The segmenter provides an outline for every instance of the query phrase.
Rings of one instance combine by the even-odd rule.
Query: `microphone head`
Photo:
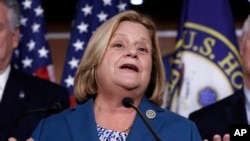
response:
[[[132,98],[130,97],[126,97],[124,98],[123,98],[122,102],[124,107],[129,108],[133,106],[134,102]]]

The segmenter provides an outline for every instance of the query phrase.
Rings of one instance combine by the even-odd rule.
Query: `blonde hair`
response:
[[[152,69],[150,82],[147,88],[145,95],[154,103],[160,106],[162,104],[163,100],[162,101],[165,83],[165,73],[162,61],[162,59],[158,43],[158,41],[154,24],[149,18],[135,11],[130,10],[118,14],[113,17],[101,25],[94,33],[90,39],[84,54],[82,58],[75,76],[74,83],[74,93],[77,103],[81,104],[88,100],[89,96],[94,95],[97,93],[98,86],[97,85],[95,75],[95,71],[98,65],[102,60],[107,46],[110,40],[112,35],[117,28],[120,22],[125,21],[129,21],[139,23],[143,25],[149,32],[152,43]]]

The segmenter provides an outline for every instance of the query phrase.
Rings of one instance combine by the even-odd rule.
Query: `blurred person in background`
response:
[[[243,88],[237,91],[231,95],[213,104],[194,112],[189,115],[189,119],[195,122],[203,139],[213,140],[211,139],[215,136],[217,138],[223,137],[226,134],[227,139],[229,134],[230,125],[237,124],[241,124],[250,125],[250,14],[243,24],[241,40],[240,41],[240,55],[242,63],[243,73],[244,77],[244,81]]]
[[[18,46],[19,42],[20,30],[19,31],[20,21],[20,9],[17,0],[0,0],[0,141],[6,141],[10,137],[14,137],[21,141],[26,139],[31,136],[31,134],[40,121],[40,120],[53,114],[60,111],[52,111],[55,110],[61,110],[65,109],[69,107],[69,96],[66,88],[52,82],[26,74],[14,68],[11,64],[11,60],[14,49]],[[42,111],[38,112],[31,111],[37,109],[43,109]],[[53,105],[57,102],[59,105]],[[60,107],[51,107],[52,105]]]

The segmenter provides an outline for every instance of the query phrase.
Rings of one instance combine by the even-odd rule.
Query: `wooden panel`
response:
[[[64,64],[66,58],[66,54],[68,46],[68,41],[69,43],[68,39],[52,39],[54,40],[49,40],[49,44],[52,57],[52,62],[54,65],[55,77],[55,81],[56,83],[60,83],[63,70]]]

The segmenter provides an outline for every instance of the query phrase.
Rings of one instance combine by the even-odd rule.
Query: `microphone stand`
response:
[[[133,99],[129,97],[125,97],[123,100],[123,104],[126,108],[130,108],[131,107],[136,110],[136,111],[139,115],[143,121],[149,129],[157,141],[161,141],[160,137],[158,135],[154,130],[146,119],[138,108],[134,106],[134,104]]]

